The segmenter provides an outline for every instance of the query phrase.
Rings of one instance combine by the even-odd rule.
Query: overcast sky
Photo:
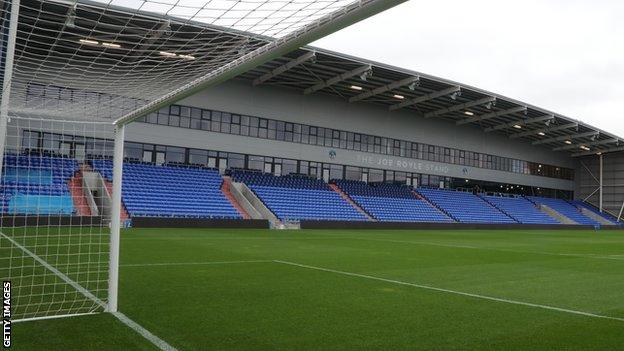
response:
[[[586,122],[624,138],[624,115],[620,112],[624,103],[624,0],[535,0],[511,1],[477,0],[467,1],[457,0],[433,1],[411,0],[406,3],[352,26],[312,44],[320,47],[418,71],[478,87],[532,104]]]

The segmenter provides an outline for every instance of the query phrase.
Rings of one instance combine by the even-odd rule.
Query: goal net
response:
[[[2,203],[0,222],[0,277],[13,283],[13,319],[31,319],[105,311],[116,311],[119,229],[124,211],[121,202],[121,184],[123,160],[124,125],[203,89],[234,77],[263,63],[406,0],[11,0],[0,3],[0,180]],[[113,165],[113,169],[97,167],[102,164]],[[113,157],[113,162],[96,162]]]

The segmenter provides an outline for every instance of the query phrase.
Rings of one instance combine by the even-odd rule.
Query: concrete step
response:
[[[231,191],[231,185],[232,181],[230,177],[224,175],[221,190],[224,195],[229,201],[232,205],[232,206],[236,208],[240,215],[245,219],[249,219],[253,218],[250,215],[237,200],[233,195]]]
[[[129,214],[126,209],[122,199],[121,210],[121,220],[122,224],[125,221],[130,218]],[[109,181],[105,179],[104,180],[107,190],[108,195],[112,200],[112,182]]]
[[[361,213],[368,218],[369,221],[378,221],[374,217],[357,204],[352,198],[341,189],[338,185],[332,183],[328,185],[331,189],[337,193],[347,202],[353,207]]]
[[[90,216],[92,215],[90,207],[89,207],[83,187],[82,170],[80,170],[68,181],[68,186],[73,202],[74,207],[76,211],[79,216]]]

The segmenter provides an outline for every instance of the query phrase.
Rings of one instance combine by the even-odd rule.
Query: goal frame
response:
[[[307,44],[402,3],[408,0],[359,0],[352,3],[344,9],[319,18],[288,35],[240,57],[218,69],[194,80],[175,90],[115,120],[112,124],[114,128],[113,176],[112,189],[112,205],[110,223],[108,295],[105,312],[118,313],[119,263],[122,199],[122,180],[124,152],[125,130],[126,125],[153,112],[194,94],[201,90],[217,85]],[[8,124],[10,117],[10,100],[16,41],[20,8],[20,0],[8,0],[10,10],[8,36],[5,52],[4,67],[0,67],[4,71],[0,107],[0,178],[3,174],[4,158]],[[29,318],[28,320],[59,318],[73,316],[65,314],[35,318]]]

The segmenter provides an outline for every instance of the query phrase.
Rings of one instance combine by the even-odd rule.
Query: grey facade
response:
[[[267,86],[253,87],[247,81],[229,81],[179,102],[184,105],[314,125],[444,146],[570,168],[574,167],[574,160],[566,153],[559,153],[492,133],[485,134],[479,129],[469,126],[457,126],[451,122],[435,119],[424,119],[406,111],[391,112],[380,106],[363,103],[350,103],[338,98],[321,94],[303,96],[297,91]],[[336,150],[336,158],[330,158],[329,153],[332,148],[240,136],[139,123],[133,123],[127,128],[126,139],[130,141],[259,155],[338,164],[436,175],[567,190],[575,190],[573,181],[499,171],[348,150]]]

